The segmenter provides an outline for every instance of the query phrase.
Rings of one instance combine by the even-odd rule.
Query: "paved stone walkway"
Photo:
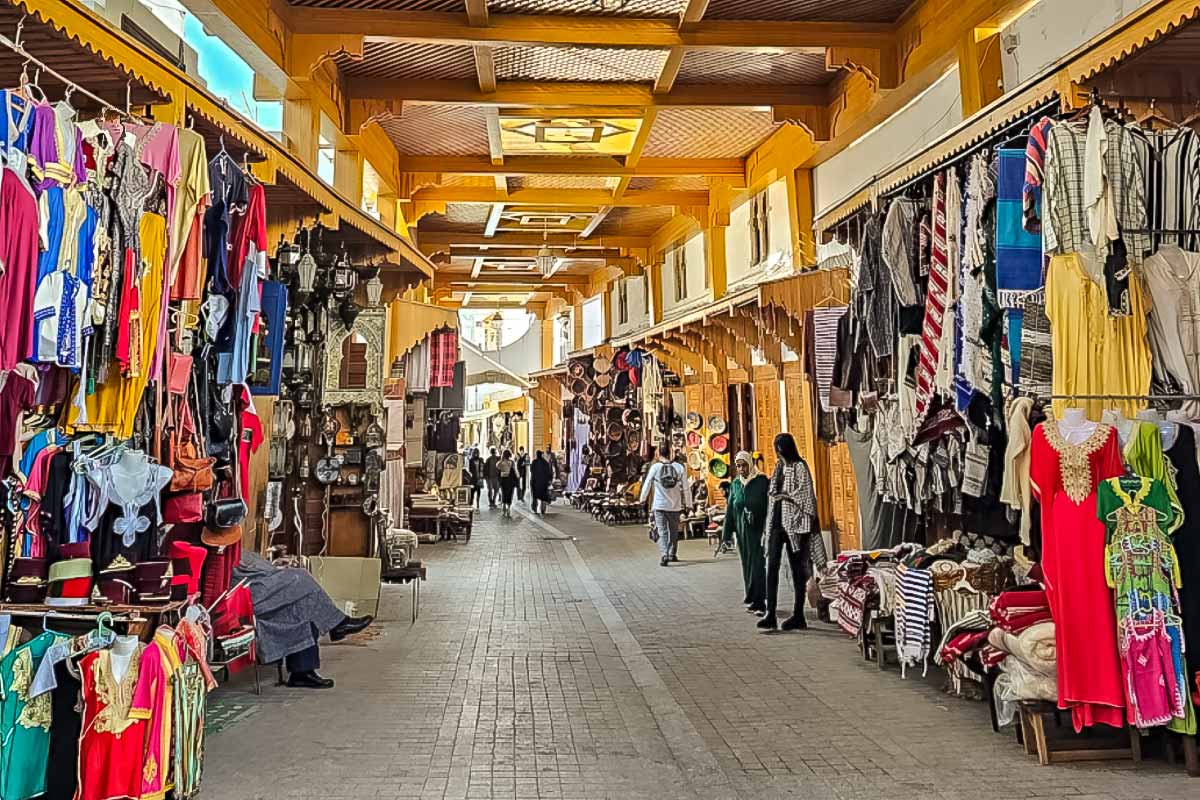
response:
[[[950,698],[926,683],[863,663],[847,638],[823,625],[798,634],[759,636],[741,606],[740,575],[735,556],[714,561],[705,542],[684,543],[679,564],[663,570],[641,527],[609,528],[559,506],[544,522],[520,516],[508,522],[485,511],[470,542],[421,547],[419,555],[430,567],[418,623],[409,625],[409,589],[386,586],[382,620],[369,640],[324,647],[325,673],[339,682],[333,691],[314,692],[267,685],[261,698],[247,692],[244,676],[212,699],[203,796],[216,800],[382,798],[741,798],[996,800],[1027,798],[1196,799],[1200,783],[1161,763],[1098,763],[1040,768],[1020,751],[1011,734],[991,734],[985,705]]]

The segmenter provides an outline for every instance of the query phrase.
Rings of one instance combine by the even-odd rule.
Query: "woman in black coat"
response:
[[[533,502],[532,507],[535,513],[544,514],[550,502],[550,496],[552,480],[552,469],[550,464],[546,459],[541,451],[538,451],[530,466],[530,483]]]

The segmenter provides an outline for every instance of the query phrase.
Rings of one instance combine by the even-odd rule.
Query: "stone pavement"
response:
[[[851,641],[824,625],[797,634],[759,635],[741,605],[740,573],[735,556],[715,560],[704,541],[683,543],[680,563],[663,570],[641,527],[607,528],[565,507],[555,507],[544,522],[517,515],[511,522],[485,510],[469,543],[424,546],[417,552],[430,568],[418,622],[410,626],[408,587],[385,587],[385,605],[373,637],[323,648],[324,673],[338,681],[335,690],[314,692],[267,685],[261,698],[249,693],[244,675],[212,696],[203,796],[216,800],[382,798],[736,798],[1003,800],[1007,798],[1137,799],[1196,798],[1200,783],[1161,763],[1107,762],[1042,768],[1023,754],[1010,733],[992,734],[984,704],[954,699],[918,679],[863,663]]]

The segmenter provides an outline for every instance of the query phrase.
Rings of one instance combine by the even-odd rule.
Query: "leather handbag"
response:
[[[202,492],[186,492],[188,493],[172,494],[166,495],[163,502],[162,514],[164,523],[174,524],[187,523],[194,523],[204,521],[204,498]]]
[[[169,399],[173,408],[171,414],[171,432],[165,462],[173,471],[169,489],[173,492],[202,492],[211,489],[215,480],[213,468],[215,459],[202,456],[196,436],[192,413],[187,401],[188,373],[174,369],[172,375],[172,384]],[[178,359],[173,365],[185,363]],[[191,364],[189,357],[185,362]]]
[[[205,521],[207,526],[212,529],[217,530],[238,526],[244,519],[248,510],[244,501],[239,497],[215,499],[208,506]]]

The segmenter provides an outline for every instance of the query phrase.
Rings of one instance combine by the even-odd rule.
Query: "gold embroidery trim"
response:
[[[1111,426],[1100,423],[1089,437],[1079,445],[1071,445],[1062,436],[1056,420],[1051,416],[1042,425],[1043,432],[1050,446],[1059,455],[1061,479],[1065,493],[1076,504],[1082,503],[1093,491],[1090,456],[1099,450],[1107,442],[1111,432]]]
[[[98,697],[106,705],[97,715],[95,721],[95,730],[100,733],[120,734],[130,727],[136,720],[129,718],[142,654],[140,646],[132,655],[125,674],[119,682],[114,679],[111,668],[111,653],[104,652],[93,662],[93,676]]]
[[[50,693],[44,693],[29,701],[28,694],[33,678],[33,663],[32,656],[28,649],[23,649],[16,655],[13,666],[13,678],[9,690],[16,694],[17,698],[26,703],[16,722],[26,729],[41,728],[48,731],[50,727],[52,710]]]

